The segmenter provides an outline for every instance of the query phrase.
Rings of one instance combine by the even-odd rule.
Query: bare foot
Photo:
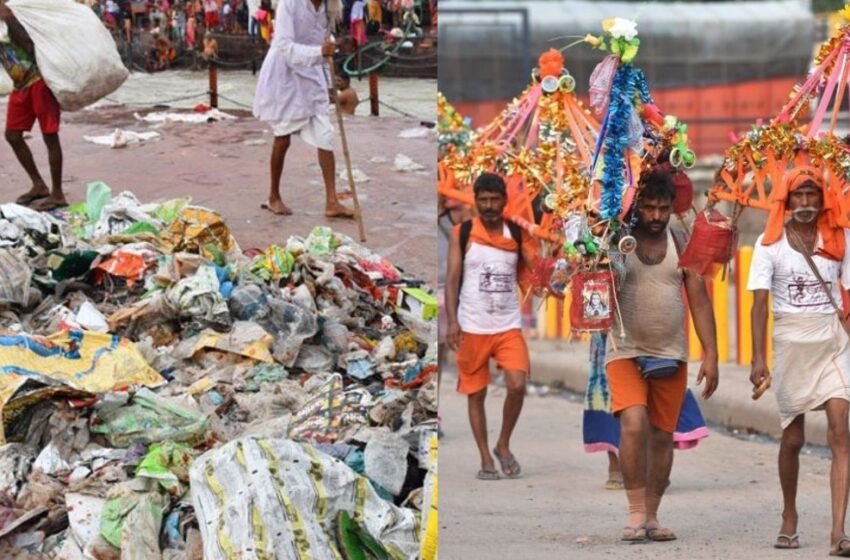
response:
[[[68,206],[68,204],[64,196],[60,196],[50,195],[49,197],[43,198],[32,204],[29,206],[33,209],[41,212],[45,212]]]
[[[355,215],[354,211],[339,203],[340,202],[335,202],[335,203],[326,205],[326,209],[325,213],[326,217],[333,217],[338,218],[353,219]]]
[[[292,215],[293,211],[288,207],[280,200],[276,200],[274,201],[270,201],[266,203],[261,204],[261,208],[269,211],[277,215],[285,216]]]
[[[37,200],[45,198],[50,195],[50,189],[45,185],[33,185],[31,189],[16,199],[17,204],[26,206]]]

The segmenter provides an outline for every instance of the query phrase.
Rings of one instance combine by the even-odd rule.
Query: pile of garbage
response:
[[[327,227],[316,227],[306,238],[292,237],[284,245],[242,251],[220,215],[182,199],[143,205],[130,191],[114,196],[107,184],[91,183],[84,203],[48,215],[12,203],[0,207],[0,558],[124,559],[339,558],[397,559],[434,556],[436,549],[436,416],[437,408],[436,303],[429,289],[380,256]]]

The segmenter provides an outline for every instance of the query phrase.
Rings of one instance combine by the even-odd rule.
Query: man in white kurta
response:
[[[274,39],[264,61],[258,81],[253,110],[254,115],[259,119],[270,124],[275,137],[271,165],[271,186],[269,200],[261,206],[278,215],[288,215],[293,212],[283,203],[280,193],[280,181],[291,136],[298,135],[305,142],[317,148],[319,163],[325,184],[326,198],[325,216],[352,218],[353,212],[338,202],[335,185],[335,164],[333,150],[335,132],[329,116],[329,82],[325,67],[325,59],[333,55],[335,47],[329,36],[330,19],[325,0],[282,0],[276,13]]]
[[[772,297],[774,362],[772,386],[775,392],[783,431],[778,460],[784,505],[781,528],[774,544],[776,548],[798,548],[796,496],[799,468],[799,454],[804,442],[805,413],[825,409],[828,423],[828,440],[832,453],[831,483],[832,505],[831,555],[850,558],[850,540],[844,532],[850,474],[850,436],[848,432],[848,412],[850,408],[850,342],[836,308],[841,308],[840,284],[850,288],[850,235],[835,225],[839,206],[819,169],[802,166],[789,171],[782,184],[774,186],[774,205],[765,232],[756,242],[747,289],[754,292],[752,315],[753,359],[751,377],[757,399],[772,377],[767,367],[765,341],[768,310],[768,295]],[[791,212],[791,220],[784,224],[787,210]],[[809,256],[817,272],[813,270],[805,255]]]

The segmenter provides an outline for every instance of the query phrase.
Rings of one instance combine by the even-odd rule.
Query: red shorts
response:
[[[204,17],[205,25],[207,29],[217,27],[219,24],[219,11],[213,12],[206,12]]]
[[[59,132],[61,108],[55,97],[42,79],[22,90],[13,90],[8,99],[6,131],[30,131],[37,119],[43,134],[55,134]]]
[[[463,333],[457,354],[458,378],[457,391],[462,394],[473,394],[485,389],[492,379],[489,367],[489,359],[495,358],[498,368],[504,371],[515,371],[529,374],[529,358],[527,345],[522,335],[521,329],[513,329],[505,332],[489,335]]]

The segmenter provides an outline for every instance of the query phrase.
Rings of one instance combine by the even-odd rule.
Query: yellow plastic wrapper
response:
[[[128,340],[107,334],[78,331],[58,333],[47,338],[23,335],[13,336],[0,336],[0,413],[6,422],[5,407],[21,387],[29,380],[51,386],[62,386],[88,393],[100,393],[136,385],[155,387],[166,381],[150,367],[133,343]],[[0,443],[5,443],[5,429],[0,435]]]
[[[182,209],[166,231],[162,233],[162,238],[171,246],[172,252],[182,252],[197,253],[208,259],[216,261],[221,257],[238,250],[238,246],[228,227],[220,215],[208,209],[192,206],[188,206]]]

